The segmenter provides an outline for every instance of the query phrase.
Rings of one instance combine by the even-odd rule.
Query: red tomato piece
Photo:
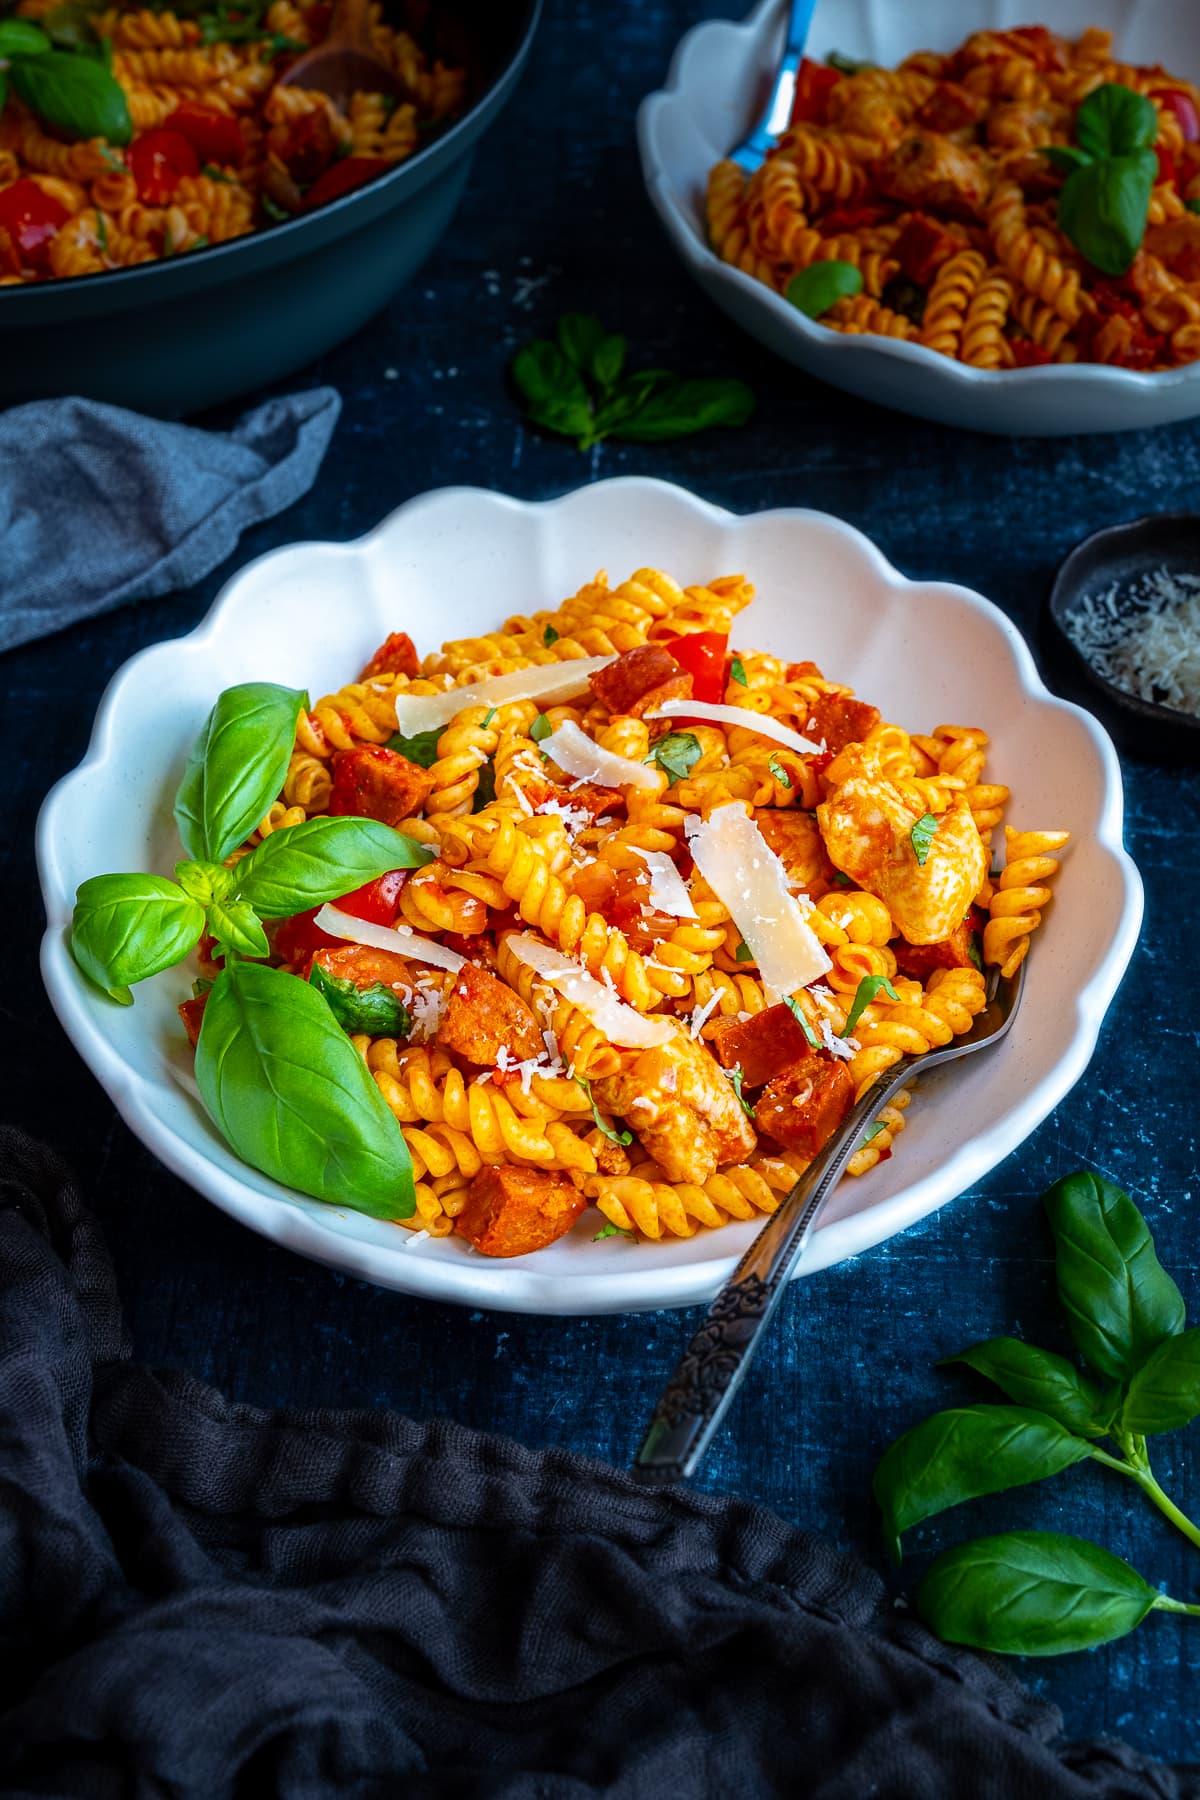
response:
[[[178,131],[159,128],[141,134],[131,142],[128,154],[129,166],[137,184],[139,199],[145,204],[155,206],[167,204],[174,196],[182,179],[199,175],[200,160],[191,142]]]
[[[911,280],[924,288],[930,284],[939,265],[963,246],[934,221],[917,212],[905,225],[891,253],[900,262],[903,273]]]
[[[1174,157],[1170,149],[1161,145],[1155,147],[1158,166],[1158,178],[1159,182],[1175,183],[1177,176],[1177,168]]]
[[[317,207],[354,190],[388,169],[391,165],[386,158],[352,155],[340,159],[322,173],[309,190],[304,201],[305,211]]]
[[[275,127],[269,135],[268,144],[280,157],[295,182],[303,185],[316,182],[329,167],[337,154],[338,147],[329,118],[324,111],[314,111],[303,115],[284,126]]]
[[[243,160],[246,148],[239,121],[232,116],[220,113],[195,101],[183,100],[164,122],[163,130],[177,132],[190,143],[202,161],[220,164],[238,164]]]
[[[359,676],[361,683],[385,673],[398,673],[416,677],[420,672],[420,664],[414,644],[408,633],[392,632],[375,652]]]
[[[1052,362],[1053,358],[1050,352],[1029,340],[1014,340],[1011,344],[1015,367],[1028,367],[1044,365]]]
[[[45,193],[32,179],[21,178],[0,193],[0,228],[7,232],[11,243],[23,263],[35,268],[45,269],[48,265],[49,244],[69,215],[66,208],[56,199]]]
[[[1200,141],[1200,115],[1191,96],[1180,90],[1169,89],[1155,92],[1154,96],[1163,106],[1174,114],[1179,123],[1185,140],[1189,142]]]
[[[396,870],[387,873],[344,896],[334,903],[337,909],[363,920],[391,927],[398,911],[400,893],[409,870]]]
[[[209,996],[207,991],[179,1004],[177,1009],[193,1050],[197,1046],[204,1012]]]
[[[663,641],[665,646],[678,664],[693,677],[692,697],[706,703],[719,703],[723,700],[725,685],[725,666],[728,648],[727,634],[711,631],[702,631]]]
[[[820,230],[825,234],[850,233],[875,227],[890,218],[896,209],[887,203],[879,204],[864,203],[839,207],[821,215]]]
[[[343,947],[343,941],[329,935],[315,925],[316,914],[319,908],[313,908],[282,920],[277,926],[274,936],[274,951],[281,961],[294,969],[305,968],[319,949],[335,949]]]
[[[831,89],[843,79],[838,71],[806,57],[802,60],[797,76],[796,86],[789,123],[808,122],[823,124],[827,122],[828,98]]]

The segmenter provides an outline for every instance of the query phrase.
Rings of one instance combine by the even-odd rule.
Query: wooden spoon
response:
[[[409,98],[408,91],[388,63],[382,59],[372,46],[368,17],[370,0],[334,0],[329,32],[324,42],[302,54],[280,79],[279,86],[293,85],[325,93],[343,113],[348,113],[352,94],[357,91],[386,94],[402,101]]]

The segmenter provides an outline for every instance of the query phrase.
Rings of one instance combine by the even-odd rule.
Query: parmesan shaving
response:
[[[1099,674],[1126,693],[1154,704],[1164,704],[1200,717],[1200,576],[1169,570],[1164,566],[1124,588],[1116,582],[1103,593],[1088,595],[1067,615],[1067,630],[1073,644]]]
[[[636,845],[629,845],[631,850],[645,861],[651,875],[649,902],[654,909],[677,918],[696,919],[698,915],[686,886],[670,856],[664,852],[648,851]]]
[[[570,659],[514,671],[476,683],[433,694],[398,693],[395,698],[398,730],[409,737],[444,725],[463,709],[474,706],[499,707],[522,698],[555,703],[579,697],[588,691],[588,677],[614,660],[611,656]]]
[[[406,957],[455,972],[462,968],[467,959],[436,941],[406,928],[392,928],[356,918],[326,903],[318,912],[314,922],[319,929],[334,937],[362,945],[395,952]]]
[[[745,729],[754,734],[771,739],[801,754],[818,754],[823,748],[770,716],[735,706],[681,698],[665,700],[657,710],[645,713],[646,719],[668,719],[676,717],[687,717]]]
[[[571,720],[560,724],[542,743],[543,752],[566,774],[610,788],[634,787],[656,790],[660,778],[649,766],[601,747]]]
[[[710,1015],[718,1005],[721,997],[719,991],[713,994],[707,1002],[694,1008],[690,1018],[689,1030],[691,1038],[695,1040],[699,1039],[704,1025]]]
[[[735,802],[716,808],[690,839],[691,854],[705,879],[728,909],[760,971],[764,984],[778,995],[789,995],[826,973],[833,965],[806,920],[799,902],[789,891],[785,866],[766,842],[755,821]]]
[[[625,1047],[648,1048],[666,1043],[676,1034],[677,1026],[669,1019],[644,1016],[622,1001],[610,986],[596,980],[572,960],[540,939],[528,933],[512,933],[505,940],[510,951],[519,960],[536,971],[548,985],[585,1013],[612,1044]]]

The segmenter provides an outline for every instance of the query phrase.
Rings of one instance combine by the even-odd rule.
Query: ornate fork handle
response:
[[[906,1057],[859,1101],[757,1235],[716,1298],[662,1394],[633,1465],[634,1478],[648,1484],[668,1484],[686,1479],[702,1456],[747,1369],[794,1267],[866,1126],[899,1088],[912,1078],[912,1058]]]

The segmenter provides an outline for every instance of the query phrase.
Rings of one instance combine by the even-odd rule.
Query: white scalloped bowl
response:
[[[1068,827],[1073,835],[1050,916],[1034,947],[1022,1009],[1007,1045],[923,1081],[895,1156],[858,1181],[844,1181],[803,1265],[812,1271],[886,1239],[963,1191],[1024,1139],[1081,1076],[1137,936],[1142,907],[1141,880],[1121,845],[1122,795],[1116,753],[1095,720],[1045,690],[1022,638],[994,605],[961,587],[905,580],[862,535],[828,515],[790,509],[738,518],[670,484],[634,478],[602,482],[546,504],[529,504],[477,489],[444,489],[411,501],[354,544],[297,544],[254,561],[227,585],[205,622],[188,636],[143,650],[116,675],[103,700],[86,760],[51,791],[40,817],[37,849],[48,923],[41,958],[47,990],[65,1030],[130,1127],[168,1167],[224,1210],[273,1241],[383,1285],[474,1306],[571,1315],[683,1305],[711,1296],[751,1237],[750,1223],[649,1246],[593,1241],[598,1215],[589,1211],[567,1239],[522,1261],[488,1261],[457,1240],[417,1241],[400,1228],[320,1204],[279,1186],[235,1159],[199,1105],[175,1005],[189,990],[184,968],[139,985],[133,1008],[118,1008],[82,978],[65,939],[76,885],[104,870],[170,870],[179,855],[171,802],[192,741],[220,689],[264,678],[323,693],[342,685],[390,630],[404,628],[426,649],[453,635],[484,633],[510,614],[550,606],[605,566],[618,578],[651,563],[689,583],[744,569],[759,593],[736,627],[740,642],[815,661],[914,730],[947,720],[980,723],[994,736],[994,772],[1013,787],[1011,818],[1020,825]]]
[[[1200,414],[1200,364],[1151,374],[1086,364],[994,372],[970,368],[921,346],[879,337],[842,335],[811,321],[766,286],[720,260],[708,245],[704,212],[705,184],[710,167],[740,141],[760,115],[780,59],[786,0],[764,0],[743,23],[715,20],[694,27],[678,45],[664,88],[643,100],[638,116],[638,137],[646,189],[673,246],[697,282],[719,307],[770,350],[815,376],[868,400],[950,425],[994,433],[1048,436],[1134,429],[1179,421]],[[1075,37],[1090,24],[1110,29],[1124,60],[1163,63],[1177,73],[1200,77],[1200,6],[1189,0],[977,0],[966,5],[936,0],[819,0],[808,39],[808,54],[823,59],[831,50],[892,67],[918,47],[948,52],[975,29],[1010,27],[1035,20]]]

